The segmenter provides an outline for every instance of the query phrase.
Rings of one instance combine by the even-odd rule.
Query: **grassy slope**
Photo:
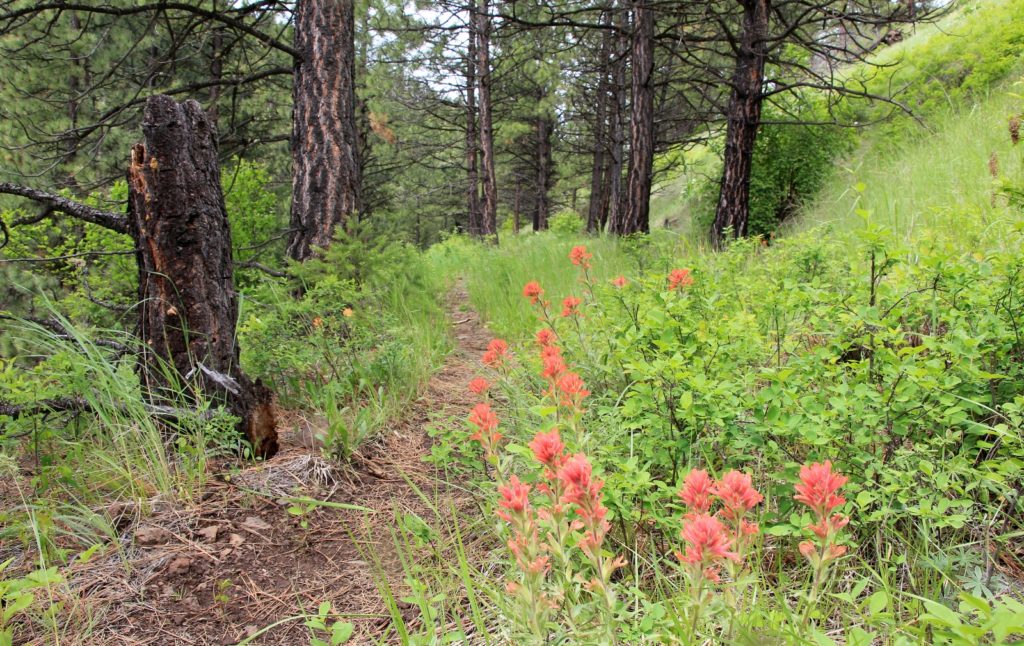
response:
[[[925,125],[918,125],[905,116],[864,129],[860,146],[851,157],[837,163],[831,180],[788,229],[802,231],[824,223],[841,230],[857,226],[859,219],[852,216],[858,208],[867,210],[904,237],[923,225],[951,225],[964,216],[991,219],[1003,212],[1001,203],[991,204],[990,156],[995,152],[1003,176],[1021,177],[1023,150],[1012,148],[1007,133],[1007,117],[1024,111],[1021,56],[1024,34],[1018,18],[1024,11],[1022,0],[993,0],[969,3],[937,24],[922,26],[902,42],[883,50],[876,59],[883,65],[886,84],[891,76],[893,87],[909,86],[911,91],[899,97],[913,107]],[[652,198],[652,227],[666,227],[699,241],[703,233],[689,229],[693,206],[686,190],[705,180],[708,165],[699,154],[688,153],[689,169],[663,181]],[[955,88],[946,87],[954,79],[961,83]],[[854,189],[863,183],[863,195]]]

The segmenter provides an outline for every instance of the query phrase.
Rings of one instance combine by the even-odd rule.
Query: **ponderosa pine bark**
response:
[[[626,68],[630,44],[627,29],[627,14],[625,9],[616,7],[617,38],[615,59],[613,65],[610,87],[611,97],[610,102],[611,114],[609,118],[609,135],[610,145],[607,175],[608,197],[607,223],[610,230],[615,222],[621,221],[624,215],[625,199],[623,191],[623,175],[625,152],[625,131],[624,126],[626,110]]]
[[[293,120],[291,138],[293,170],[291,217],[291,232],[286,252],[291,258],[302,261],[314,254],[314,248],[325,248],[330,244],[335,228],[357,215],[361,207],[360,169],[361,163],[355,114],[355,77],[354,0],[298,0],[295,13],[295,49],[298,53],[293,81]]]
[[[482,216],[480,204],[479,167],[479,137],[477,127],[477,105],[476,101],[477,85],[477,43],[476,30],[477,26],[475,0],[471,0],[469,9],[470,15],[467,25],[468,35],[465,72],[466,94],[466,137],[465,148],[467,175],[467,229],[470,236],[479,237],[482,231]]]
[[[537,173],[535,189],[537,194],[533,224],[535,231],[547,230],[550,214],[550,200],[549,193],[552,183],[552,171],[553,167],[551,138],[553,127],[550,117],[546,116],[537,117],[535,125],[536,137],[536,167]]]
[[[608,192],[605,176],[607,172],[607,154],[608,144],[606,137],[609,94],[608,89],[608,64],[613,33],[607,29],[602,36],[599,71],[600,77],[596,90],[589,206],[588,205],[587,232],[592,233],[599,231],[607,217]]]
[[[144,141],[133,148],[128,173],[128,230],[135,243],[139,280],[138,287],[140,355],[139,371],[147,396],[158,403],[184,386],[189,393],[194,389],[224,404],[240,420],[239,429],[252,444],[256,456],[270,457],[278,448],[271,394],[262,384],[253,382],[241,371],[236,333],[239,299],[233,283],[231,235],[220,180],[215,128],[198,102],[190,100],[180,104],[165,95],[148,98],[143,121]]]
[[[750,181],[755,140],[761,119],[765,63],[767,54],[770,0],[742,0],[743,16],[739,41],[736,47],[736,60],[730,97],[726,110],[727,126],[720,191],[712,233],[712,242],[719,248],[724,244],[727,230],[731,230],[733,237],[746,236],[749,215]]]
[[[495,170],[491,89],[490,39],[491,23],[488,0],[479,0],[476,16],[477,55],[478,63],[477,75],[479,95],[479,135],[480,139],[482,196],[481,205],[481,228],[483,236],[497,237],[497,190]]]
[[[653,169],[654,147],[654,98],[653,73],[654,13],[646,0],[636,0],[632,5],[634,29],[631,53],[631,63],[632,69],[631,86],[632,101],[630,119],[630,156],[627,180],[626,206],[621,218],[612,223],[612,232],[621,235],[649,232],[649,214]]]

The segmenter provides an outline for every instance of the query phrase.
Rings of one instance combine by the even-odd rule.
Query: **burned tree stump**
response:
[[[241,371],[236,331],[239,304],[233,281],[230,231],[220,180],[215,129],[198,103],[190,100],[180,104],[165,95],[147,99],[143,120],[144,142],[134,145],[127,175],[129,189],[128,212],[130,234],[136,239],[140,305],[139,334],[143,347],[139,371],[148,396],[158,401],[183,388],[190,393],[198,392],[221,403],[240,419],[239,430],[244,433],[258,456],[268,457],[278,450],[275,422],[269,389],[251,380]]]

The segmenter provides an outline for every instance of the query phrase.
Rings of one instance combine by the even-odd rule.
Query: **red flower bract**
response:
[[[534,281],[530,281],[523,287],[523,296],[529,298],[530,302],[534,305],[538,303],[544,291],[538,282]]]
[[[620,289],[624,287],[628,284],[628,280],[623,276],[621,275],[611,280],[612,285]]]
[[[585,246],[574,246],[570,252],[569,257],[573,265],[581,266],[586,269],[590,268],[589,258],[592,258],[592,254],[588,253]]]
[[[716,483],[712,489],[712,493],[719,497],[723,505],[723,516],[728,519],[733,520],[740,517],[763,500],[763,496],[753,488],[750,476],[735,470],[731,470],[724,475],[720,481]]]
[[[477,395],[482,395],[489,389],[491,384],[485,379],[481,377],[477,377],[470,381],[468,387],[471,392]]]
[[[739,561],[739,555],[729,550],[731,543],[725,526],[716,518],[706,513],[701,513],[693,516],[685,522],[681,534],[682,538],[688,543],[686,551],[681,560],[685,563],[697,566],[708,566],[719,560],[728,559]]]
[[[469,416],[469,423],[478,428],[478,432],[470,439],[475,439],[480,440],[482,434],[489,434],[497,428],[498,424],[498,419],[487,403],[480,403],[473,408]]]
[[[543,328],[536,333],[535,338],[536,342],[542,347],[547,347],[553,344],[557,339],[555,334],[550,328]]]
[[[591,483],[592,466],[584,453],[578,453],[569,458],[564,462],[557,475],[560,480],[567,486],[575,488],[579,490],[585,490],[589,488]]]
[[[567,366],[560,355],[550,355],[543,358],[543,363],[542,376],[550,381],[554,381],[567,370]]]
[[[530,486],[520,482],[517,476],[513,475],[508,485],[499,487],[499,494],[503,497],[499,504],[502,508],[516,514],[524,512],[529,507],[529,500],[528,495],[530,490]],[[497,514],[508,522],[512,522],[508,513],[499,510]]]
[[[503,339],[493,339],[489,344],[487,349],[482,358],[482,362],[486,365],[493,367],[500,367],[508,351],[508,345]]]
[[[579,407],[583,399],[590,394],[590,391],[586,390],[584,380],[576,373],[568,372],[561,375],[558,380],[557,385],[562,394],[561,402],[562,406],[577,408]]]
[[[578,306],[582,303],[581,299],[573,296],[567,296],[562,302],[563,308],[561,314],[562,317],[568,317],[576,315]]]
[[[848,481],[847,477],[832,471],[832,463],[827,460],[823,463],[816,463],[802,466],[800,472],[800,483],[795,486],[796,495],[794,499],[805,504],[813,510],[818,516],[823,517],[830,513],[833,509],[845,503],[845,498],[835,493]]]
[[[673,269],[668,276],[669,290],[675,290],[681,287],[687,287],[693,284],[694,282],[689,269]]]
[[[705,470],[694,469],[689,472],[684,480],[683,486],[679,493],[680,498],[690,507],[691,512],[702,513],[708,512],[711,506],[711,496],[714,483]]]
[[[554,429],[546,433],[538,432],[528,446],[533,452],[535,458],[540,462],[546,465],[550,468],[555,468],[564,450],[565,446],[560,437],[558,429]]]

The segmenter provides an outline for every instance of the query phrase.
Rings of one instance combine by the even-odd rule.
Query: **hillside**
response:
[[[1024,142],[1024,0],[876,2],[871,0],[441,3],[414,11],[401,2],[165,3],[0,3],[0,112],[0,646],[66,644],[736,645],[1024,645]]]

